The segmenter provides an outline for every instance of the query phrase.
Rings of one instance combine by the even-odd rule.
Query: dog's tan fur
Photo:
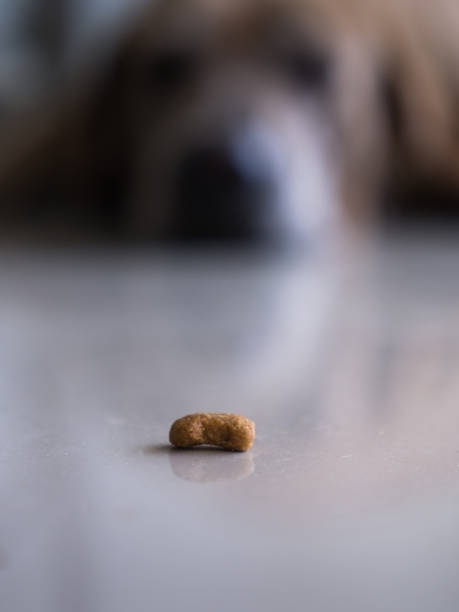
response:
[[[201,116],[211,116],[224,98],[225,86],[229,93],[236,81],[225,83],[237,67],[237,82],[252,106],[282,131],[280,113],[299,117],[302,101],[262,57],[267,27],[285,28],[283,37],[294,36],[321,46],[333,60],[333,72],[326,99],[319,99],[317,118],[333,160],[329,169],[337,183],[344,219],[366,223],[375,213],[384,183],[410,185],[425,179],[459,190],[459,5],[453,0],[384,0],[163,0],[145,9],[140,18],[131,25],[110,62],[94,77],[86,78],[61,99],[4,136],[0,156],[0,191],[4,211],[12,201],[16,211],[28,190],[47,176],[48,183],[54,183],[65,192],[70,190],[81,209],[100,197],[99,184],[119,185],[129,176],[126,197],[134,211],[132,228],[159,225],[165,210],[151,204],[157,197],[155,171],[164,156],[173,155],[191,133],[192,123],[205,125]],[[143,68],[156,52],[177,44],[200,50],[209,66],[209,74],[167,104],[139,83]],[[268,108],[265,99],[275,100],[276,109]]]

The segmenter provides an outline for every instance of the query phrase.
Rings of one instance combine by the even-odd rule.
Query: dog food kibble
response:
[[[205,444],[217,446],[234,451],[246,451],[251,447],[255,438],[255,426],[254,422],[245,417],[232,414],[204,413],[197,413],[182,417],[173,423],[170,430],[169,437],[171,444],[177,447],[182,448]]]

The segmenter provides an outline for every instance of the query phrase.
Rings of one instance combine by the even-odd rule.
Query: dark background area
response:
[[[117,28],[123,26],[123,22],[142,0],[0,0],[0,118],[5,121],[14,114],[36,103],[40,96],[47,94],[62,83],[62,79],[73,70],[77,70],[79,64],[92,55],[94,51],[116,34]]]

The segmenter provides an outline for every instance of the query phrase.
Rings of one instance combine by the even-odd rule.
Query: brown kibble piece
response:
[[[238,451],[246,451],[251,447],[255,438],[255,423],[247,418],[239,415],[219,413],[197,413],[182,417],[173,423],[170,430],[169,437],[171,444],[177,447],[182,448],[205,444],[218,446],[227,450]]]

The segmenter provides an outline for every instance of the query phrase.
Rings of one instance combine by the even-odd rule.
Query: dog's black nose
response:
[[[174,208],[172,218],[172,230],[179,238],[197,240],[249,240],[267,237],[273,225],[275,181],[275,171],[268,156],[261,150],[245,150],[227,142],[226,144],[199,146],[189,151],[180,162],[175,187]]]

